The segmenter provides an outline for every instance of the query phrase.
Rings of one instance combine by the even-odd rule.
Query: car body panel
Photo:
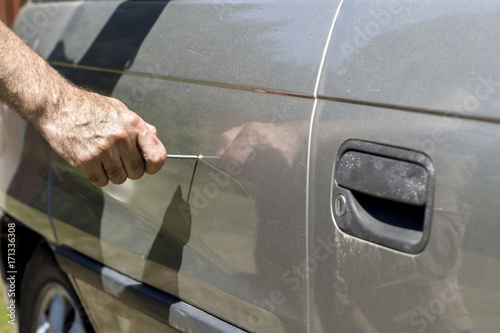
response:
[[[0,103],[0,157],[2,161],[0,168],[1,177],[0,184],[0,207],[14,218],[24,221],[29,221],[30,228],[43,235],[50,240],[54,240],[54,233],[48,216],[47,205],[49,198],[49,168],[47,164],[47,156],[49,148],[45,141],[33,127],[27,126],[25,122],[6,105]]]
[[[492,331],[498,324],[499,284],[490,277],[499,275],[499,249],[497,235],[499,161],[497,144],[499,137],[496,84],[496,71],[498,39],[496,35],[498,20],[497,4],[487,1],[473,5],[465,1],[432,3],[414,2],[406,4],[389,1],[345,1],[335,26],[321,78],[311,140],[309,180],[309,218],[310,222],[309,249],[311,285],[311,315],[317,318],[312,330],[316,332],[328,332],[333,325],[340,331],[433,332]],[[422,253],[410,254],[388,248],[342,232],[337,226],[334,202],[338,193],[333,190],[337,154],[343,143],[352,139],[419,152],[427,156],[433,165],[436,179],[430,237]],[[320,244],[328,244],[329,252],[321,251]]]
[[[82,174],[52,152],[36,132],[4,109],[2,113],[0,159],[1,208],[44,236],[59,250],[73,251],[96,267],[93,283],[75,271],[73,282],[98,330],[131,331],[149,321],[151,330],[185,330],[160,317],[121,289],[147,288],[193,308],[222,331],[241,330],[256,332],[429,332],[494,331],[498,325],[500,252],[497,225],[500,170],[499,151],[498,82],[498,4],[492,1],[407,2],[346,0],[328,1],[175,0],[171,1],[82,1],[32,2],[23,10],[15,30],[59,71],[78,85],[118,98],[157,129],[170,154],[191,156],[183,159],[169,158],[159,174],[98,190]],[[421,253],[411,254],[347,234],[338,227],[334,173],[339,150],[349,139],[425,154],[435,175],[429,238]],[[119,276],[114,282],[109,284],[109,274]],[[71,276],[71,263],[63,265]]]
[[[499,121],[498,107],[500,96],[497,92],[500,74],[499,69],[491,64],[498,63],[499,57],[496,46],[500,43],[497,32],[499,4],[494,1],[484,1],[472,3],[468,1],[443,1],[436,3],[416,1],[406,2],[383,0],[373,1],[349,0],[344,2],[331,42],[319,88],[318,95],[330,99],[355,101],[427,112],[436,112]]]
[[[498,317],[486,315],[477,305],[489,303],[489,312],[495,312],[500,301],[498,284],[489,277],[499,274],[498,245],[495,239],[497,210],[496,197],[499,163],[490,159],[497,149],[495,143],[498,139],[498,125],[462,119],[457,127],[456,119],[403,111],[326,101],[320,103],[316,118],[313,140],[310,191],[310,219],[314,221],[311,227],[309,252],[316,263],[311,275],[311,291],[314,313],[322,319],[314,331],[328,331],[333,324],[343,331],[355,331],[363,323],[380,331],[418,331],[435,332],[467,330],[475,327],[481,331],[493,329]],[[425,249],[417,255],[406,254],[345,234],[337,228],[333,211],[332,174],[338,149],[345,141],[353,138],[422,152],[428,155],[435,167],[436,179],[434,210],[429,241]],[[437,130],[443,132],[442,141],[436,141],[433,148],[418,146]],[[321,243],[328,243],[330,252],[320,252]],[[486,274],[477,276],[479,267]],[[366,120],[364,124],[359,124],[359,118]],[[487,165],[480,162],[489,159]]]
[[[36,34],[45,45],[39,46],[40,54],[53,61],[107,69],[126,70],[130,72],[147,74],[196,83],[216,84],[244,89],[257,89],[310,95],[314,88],[326,37],[339,1],[314,0],[306,3],[298,1],[291,2],[273,1],[198,0],[192,1],[174,0],[170,1],[118,1],[58,2],[57,9],[51,2],[33,4],[24,9],[20,32],[36,40],[31,31],[32,27],[46,29],[58,34],[57,39],[45,32]],[[44,12],[54,25],[36,24]],[[139,97],[145,91],[139,88],[129,92]],[[91,46],[100,52],[93,55]]]
[[[313,95],[324,49],[339,1],[288,2],[278,1],[99,1],[68,2],[53,3],[31,3],[24,10],[18,23],[18,31],[27,31],[42,16],[54,19],[54,24],[36,25],[38,32],[26,35],[25,40],[63,74],[76,84],[120,99],[147,122],[155,125],[170,154],[214,156],[217,152],[221,137],[228,131],[241,127],[251,134],[261,134],[259,127],[264,124],[269,132],[296,122],[301,125],[300,138],[293,147],[293,158],[274,152],[271,146],[260,147],[244,165],[234,167],[227,161],[205,158],[169,159],[158,174],[117,186],[109,185],[102,189],[95,188],[82,174],[51,152],[46,162],[51,165],[50,218],[54,224],[58,246],[70,248],[107,267],[166,293],[245,330],[260,332],[302,332],[306,330],[307,302],[307,282],[292,269],[304,262],[306,254],[306,178],[307,134],[314,105]],[[99,302],[100,292],[77,277],[76,285],[85,304],[91,308]],[[120,315],[130,313],[126,305],[114,300],[113,306]],[[119,330],[124,320],[114,320],[105,327]]]
[[[150,71],[146,64],[154,63],[160,65],[155,70],[155,74],[178,78],[249,88],[291,92],[301,94],[310,94],[314,87],[321,57],[332,18],[339,1],[316,0],[307,2],[295,1],[290,2],[272,1],[196,0],[198,1],[171,1],[158,23],[144,42],[144,47],[138,54],[138,60],[132,65],[131,70],[142,72]],[[161,52],[148,52],[153,48],[161,50]]]

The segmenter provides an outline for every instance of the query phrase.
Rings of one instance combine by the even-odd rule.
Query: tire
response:
[[[37,248],[29,261],[23,278],[21,284],[19,333],[89,333],[93,332],[88,320],[67,276],[61,270],[57,264],[51,250],[47,244],[42,243]]]

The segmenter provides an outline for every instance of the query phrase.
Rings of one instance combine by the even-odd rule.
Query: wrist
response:
[[[38,99],[34,98],[35,104],[31,105],[31,109],[27,112],[31,123],[41,132],[43,136],[47,138],[47,132],[51,130],[56,131],[61,128],[61,121],[64,121],[66,113],[78,106],[78,99],[81,94],[80,89],[74,86],[56,73],[55,74],[60,77],[55,77],[51,85],[47,89],[47,91],[41,93],[42,98]]]

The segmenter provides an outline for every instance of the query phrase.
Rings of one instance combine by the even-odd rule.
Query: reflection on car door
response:
[[[100,273],[100,284],[82,274],[75,276],[80,295],[94,311],[90,316],[108,330],[131,329],[148,318],[140,313],[149,311],[133,296],[138,289],[149,286],[214,316],[210,320],[225,321],[248,331],[265,332],[303,332],[307,330],[308,288],[306,250],[306,192],[308,135],[314,103],[314,93],[324,48],[339,1],[309,1],[201,1],[110,2],[94,1],[60,4],[72,8],[72,16],[63,32],[41,46],[50,63],[75,83],[116,97],[156,127],[170,154],[195,156],[187,159],[168,159],[165,166],[158,174],[120,185],[97,189],[80,173],[56,156],[51,154],[52,178],[50,213],[60,246],[57,252],[66,269],[71,269],[67,259],[77,257],[89,265],[88,258],[101,265],[90,274]],[[157,317],[147,327],[160,330],[162,319]],[[128,298],[135,300],[126,305],[116,301]],[[31,15],[44,5],[33,4]],[[197,159],[199,155],[221,157]]]

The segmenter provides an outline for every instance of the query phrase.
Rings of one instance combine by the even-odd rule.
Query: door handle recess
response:
[[[339,228],[346,233],[359,238],[398,250],[410,253],[417,253],[423,250],[428,239],[430,231],[434,190],[434,170],[431,160],[425,155],[419,152],[356,140],[349,140],[342,145],[337,156],[334,172],[334,177],[332,195],[332,206],[335,220]]]

